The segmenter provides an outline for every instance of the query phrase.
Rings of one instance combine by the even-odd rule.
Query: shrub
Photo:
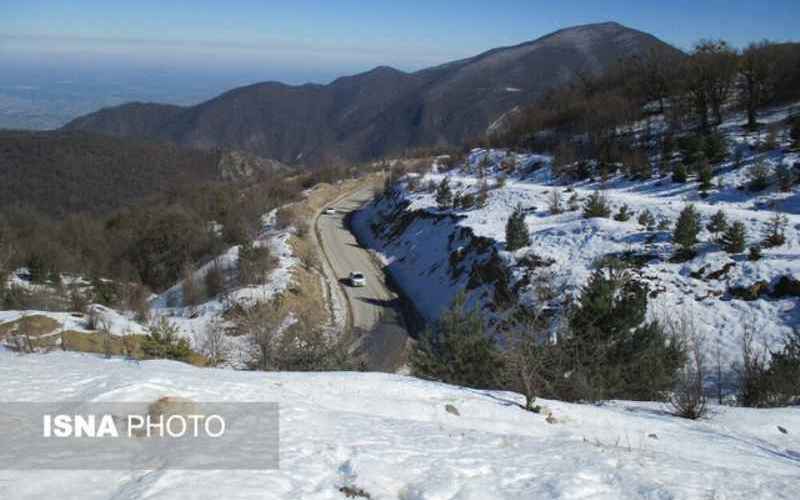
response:
[[[623,204],[618,211],[614,216],[614,220],[622,222],[626,222],[630,219],[632,215],[627,204]]]
[[[262,283],[267,279],[267,274],[274,266],[274,260],[268,247],[264,246],[256,246],[251,240],[242,244],[239,249],[238,267],[240,282],[241,285],[250,285]]]
[[[673,329],[673,338],[682,338],[687,345],[688,358],[684,366],[678,370],[675,387],[673,389],[670,399],[674,414],[683,418],[694,420],[701,418],[707,413],[707,399],[704,388],[704,382],[706,374],[706,362],[703,346],[703,338],[693,326],[692,322],[686,318],[680,318],[670,324]]]
[[[432,329],[424,332],[411,356],[411,365],[413,373],[419,377],[457,385],[482,388],[491,388],[496,386],[501,372],[501,359],[495,341],[486,334],[480,312],[476,310],[467,311],[465,307],[466,298],[462,291],[456,298],[450,308],[441,315]]]
[[[573,192],[570,196],[567,203],[570,211],[575,211],[579,210],[580,206],[579,205],[579,197],[577,193],[578,192]]]
[[[748,182],[748,189],[751,191],[760,191],[769,187],[770,181],[770,170],[763,161],[760,161],[751,166],[747,173],[749,181]]]
[[[142,342],[142,350],[148,356],[153,358],[179,360],[184,361],[188,359],[191,354],[189,343],[186,339],[179,337],[179,330],[177,326],[173,324],[164,317],[160,317],[158,321],[150,325],[150,330],[148,335]]]
[[[737,221],[728,227],[721,237],[721,246],[727,253],[734,254],[742,253],[745,249],[746,245],[746,229],[743,223]]]
[[[584,205],[583,214],[583,218],[607,218],[610,216],[611,212],[608,201],[605,195],[598,191],[596,191],[590,195]]]
[[[453,199],[453,194],[447,177],[444,177],[438,186],[436,192],[436,202],[439,208],[443,210],[451,207]]]
[[[680,214],[673,233],[673,240],[675,244],[681,247],[681,252],[687,255],[692,253],[693,249],[697,242],[697,237],[700,230],[700,217],[693,204],[689,204],[684,208]]]
[[[686,183],[688,179],[688,174],[685,164],[680,163],[675,166],[672,176],[672,181],[676,183]]]
[[[506,250],[512,252],[530,245],[530,235],[525,220],[525,214],[521,206],[517,206],[512,214],[509,218],[506,225]]]
[[[549,199],[549,209],[552,214],[558,214],[562,213],[561,200],[561,193],[557,188],[551,191]]]
[[[776,213],[770,220],[764,234],[764,240],[762,244],[763,247],[769,248],[781,246],[786,242],[785,231],[788,224],[788,220],[786,216],[778,213]]]
[[[646,209],[642,212],[641,212],[638,218],[638,223],[649,231],[651,231],[655,228],[656,222],[654,217],[649,210],[650,209]]]
[[[748,260],[754,262],[759,261],[762,257],[762,250],[760,245],[752,245],[749,249],[748,256]]]
[[[204,282],[206,293],[209,298],[213,298],[219,296],[224,291],[225,279],[224,273],[218,260],[215,259],[210,267],[207,271],[204,277]]]

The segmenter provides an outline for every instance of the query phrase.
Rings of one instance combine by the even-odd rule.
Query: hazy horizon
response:
[[[0,128],[54,128],[77,116],[108,106],[131,101],[155,101],[183,105],[196,103],[238,86],[271,80],[292,84],[327,83],[338,77],[358,73],[384,64],[409,72],[477,54],[493,48],[518,44],[569,26],[611,21],[651,34],[684,50],[701,38],[723,38],[737,46],[766,37],[780,42],[796,38],[793,20],[800,17],[800,7],[794,1],[734,2],[676,0],[668,8],[622,1],[550,3],[517,0],[465,1],[455,10],[450,2],[434,0],[423,4],[375,1],[366,8],[353,0],[333,3],[314,0],[298,0],[292,3],[237,0],[221,5],[207,0],[163,3],[147,0],[131,5],[118,5],[97,0],[72,1],[34,0],[23,2],[1,0],[6,14],[0,23]]]

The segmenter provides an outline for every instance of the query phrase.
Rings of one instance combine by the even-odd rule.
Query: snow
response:
[[[0,471],[0,498],[153,500],[190,498],[341,499],[340,486],[361,487],[375,499],[395,499],[654,498],[694,499],[699,498],[795,498],[800,465],[800,409],[759,410],[713,406],[710,418],[694,422],[670,416],[662,405],[618,401],[599,406],[538,400],[545,410],[542,414],[527,413],[517,406],[523,398],[513,393],[471,390],[395,375],[372,373],[266,373],[203,369],[168,361],[129,362],[73,353],[22,356],[0,351],[0,401],[82,401],[149,402],[163,396],[177,396],[201,402],[277,402],[280,407],[280,469],[268,471]],[[453,405],[461,415],[449,414],[444,406]],[[546,422],[546,412],[551,413],[555,423]]]
[[[774,284],[781,275],[800,277],[800,197],[796,187],[789,193],[776,192],[775,187],[755,194],[739,187],[747,183],[746,171],[761,160],[771,169],[782,163],[790,167],[800,161],[800,154],[788,151],[786,135],[779,133],[780,149],[763,152],[745,146],[760,142],[742,129],[743,119],[737,115],[721,126],[733,147],[743,149],[741,165],[729,161],[717,167],[715,181],[722,184],[706,198],[699,197],[697,181],[676,185],[667,175],[644,182],[629,181],[621,176],[566,185],[552,176],[549,156],[476,148],[459,167],[446,173],[436,164],[428,174],[413,179],[420,188],[412,192],[406,182],[394,199],[384,199],[362,210],[355,218],[355,227],[365,241],[380,254],[390,273],[429,321],[437,317],[467,285],[469,268],[481,259],[471,252],[463,264],[467,272],[454,278],[449,258],[454,251],[462,249],[461,229],[469,229],[475,236],[489,238],[511,272],[512,285],[529,271],[519,264],[523,257],[534,254],[555,263],[541,271],[564,298],[576,294],[586,281],[598,258],[632,251],[656,257],[639,274],[659,293],[650,303],[650,315],[660,319],[684,315],[692,318],[698,330],[708,338],[707,347],[720,350],[724,367],[740,358],[741,340],[745,329],[755,330],[758,342],[775,347],[792,328],[800,327],[800,309],[796,298],[776,299],[764,298],[750,302],[730,298],[729,288],[750,285],[761,280]],[[674,251],[670,232],[680,212],[689,202],[695,205],[705,224],[720,208],[726,212],[729,223],[740,221],[746,225],[750,244],[759,241],[771,218],[777,213],[787,216],[786,245],[764,250],[762,261],[750,262],[745,255],[730,256],[721,250],[705,227],[699,236],[698,257],[687,263],[668,262]],[[454,192],[477,193],[481,167],[490,186],[496,187],[501,175],[506,185],[492,190],[485,208],[442,212],[436,207],[435,193],[424,188],[447,177]],[[581,202],[600,189],[612,205],[612,214],[625,204],[636,213],[630,220],[621,223],[612,219],[583,219],[580,210],[554,214],[548,209],[553,190],[560,191],[563,208],[574,193]],[[513,254],[504,251],[506,220],[518,205],[527,210],[526,222],[531,234],[532,245]],[[468,303],[482,307],[486,318],[502,320],[502,311],[496,313],[491,287],[484,286],[468,292]],[[656,218],[670,220],[670,230],[647,231],[637,223],[637,214],[647,208]],[[403,214],[420,213],[400,235],[389,235],[387,227]],[[763,114],[758,118],[765,123],[781,121],[791,112],[783,107]],[[530,286],[521,289],[518,298],[521,303],[535,302],[534,291]],[[716,280],[705,277],[731,263],[735,264],[728,273]],[[517,165],[514,175],[501,172],[502,163]],[[703,279],[692,278],[691,274],[702,270]]]

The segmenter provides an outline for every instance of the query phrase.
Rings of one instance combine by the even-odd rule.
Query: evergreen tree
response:
[[[704,158],[704,141],[702,136],[696,135],[690,135],[679,139],[679,145],[681,157],[684,164],[692,165],[700,161]]]
[[[800,148],[800,117],[795,117],[792,121],[791,125],[790,134],[791,138],[793,142],[794,148]]]
[[[769,187],[770,179],[770,173],[769,169],[763,161],[759,161],[751,167],[748,172],[749,184],[749,189],[752,191],[760,191]]]
[[[697,241],[697,237],[700,230],[700,217],[694,206],[691,204],[685,207],[680,214],[673,233],[673,241],[681,247],[681,253],[688,255],[692,254]]]
[[[753,245],[749,248],[748,259],[749,260],[754,262],[760,260],[762,257],[762,253],[761,246],[759,245]]]
[[[786,242],[785,231],[788,224],[788,219],[783,215],[776,213],[770,220],[764,234],[764,239],[763,246],[767,248],[781,246]]]
[[[723,162],[727,158],[728,152],[728,145],[724,135],[716,131],[708,135],[703,142],[703,149],[705,157],[710,162],[714,164]]]
[[[648,288],[641,282],[634,279],[625,271],[610,268],[596,270],[590,278],[569,318],[569,338],[564,340],[567,351],[571,353],[571,381],[573,393],[564,395],[567,399],[588,400],[616,398],[650,400],[659,399],[662,393],[670,388],[676,371],[682,364],[684,357],[681,345],[677,342],[670,342],[661,325],[656,322],[646,323]]]
[[[649,231],[655,229],[656,222],[654,217],[649,210],[650,209],[646,209],[642,212],[641,212],[638,218],[638,223]]]
[[[707,224],[707,228],[712,234],[716,238],[720,234],[725,232],[728,228],[727,216],[724,211],[720,209],[712,216],[708,225]]]
[[[688,174],[685,164],[680,163],[674,167],[672,177],[672,181],[676,183],[686,183],[688,179]]]
[[[448,209],[452,207],[453,195],[449,182],[449,178],[444,177],[438,186],[436,193],[436,203],[440,209]]]
[[[777,184],[779,189],[783,192],[790,192],[794,181],[794,177],[791,171],[786,164],[782,163],[776,168],[775,175]]]
[[[628,221],[632,215],[627,204],[623,204],[618,211],[614,216],[614,220],[622,222]]]
[[[744,224],[738,221],[731,224],[722,235],[721,240],[721,246],[727,253],[734,254],[742,253],[745,249],[746,245],[746,229]]]
[[[525,220],[525,214],[521,206],[518,205],[508,220],[506,226],[506,249],[512,252],[530,245],[530,235]]]
[[[583,214],[583,218],[607,218],[610,216],[611,212],[607,199],[603,193],[596,191],[590,195],[584,205]]]
[[[466,297],[462,291],[456,297],[452,305],[436,322],[433,329],[424,332],[410,359],[413,374],[420,377],[452,384],[481,388],[492,388],[496,386],[501,367],[499,352],[493,338],[486,334],[480,312],[476,310],[467,311],[465,307]]]
[[[712,180],[713,182],[713,171],[710,165],[705,161],[699,172],[699,182],[700,180],[699,189],[702,197],[708,197],[708,191],[713,188]]]

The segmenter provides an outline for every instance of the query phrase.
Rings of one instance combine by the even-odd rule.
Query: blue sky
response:
[[[494,47],[530,40],[565,26],[612,20],[653,34],[684,49],[701,37],[724,38],[738,46],[757,39],[794,40],[799,39],[800,0],[751,1],[733,0],[609,1],[461,0],[457,1],[323,0],[262,1],[250,0],[142,0],[132,1],[98,0],[0,0],[0,61],[30,64],[124,65],[129,68],[182,68],[186,70],[229,72],[253,79],[278,79],[296,83],[307,80],[326,81],[335,76],[365,70],[381,63],[411,70],[475,54]]]

